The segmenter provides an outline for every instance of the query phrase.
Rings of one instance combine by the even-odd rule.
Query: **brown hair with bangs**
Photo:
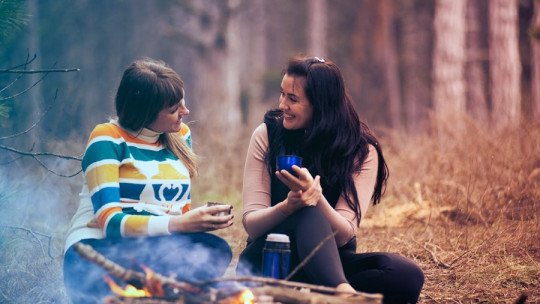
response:
[[[119,123],[123,127],[135,131],[139,131],[143,128],[147,127],[157,119],[159,112],[165,108],[171,107],[177,104],[183,99],[184,89],[184,84],[180,76],[163,61],[147,58],[142,58],[131,63],[124,72],[115,99],[115,105]],[[186,165],[192,177],[197,175],[197,162],[198,158],[178,133],[163,133],[158,140],[165,146]]]

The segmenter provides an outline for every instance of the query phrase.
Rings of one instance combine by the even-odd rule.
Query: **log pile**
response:
[[[259,277],[233,277],[216,279],[205,282],[184,282],[155,273],[150,278],[146,275],[123,267],[111,261],[96,251],[91,246],[80,243],[76,243],[75,248],[80,255],[107,270],[111,275],[124,282],[140,289],[150,290],[154,296],[141,298],[112,295],[104,299],[104,304],[182,304],[186,303],[201,304],[238,304],[251,303],[270,304],[274,303],[307,304],[338,304],[361,303],[371,304],[382,303],[382,296],[378,294],[355,293],[336,295],[336,289],[330,287]],[[232,282],[236,284],[231,288],[215,288],[217,283]],[[242,297],[242,293],[248,289],[254,297],[249,301]]]

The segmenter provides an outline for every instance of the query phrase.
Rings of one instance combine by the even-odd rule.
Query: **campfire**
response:
[[[382,296],[378,294],[352,293],[346,297],[336,295],[336,290],[333,288],[302,283],[286,281],[263,277],[237,277],[221,278],[203,282],[186,282],[163,276],[142,265],[143,273],[127,269],[109,260],[88,245],[79,243],[74,246],[80,255],[105,269],[113,277],[107,276],[103,278],[111,288],[111,295],[104,299],[104,304],[176,304],[183,303],[204,304],[208,303],[217,304],[241,304],[304,303],[382,303]],[[123,284],[118,284],[115,280],[119,280]]]

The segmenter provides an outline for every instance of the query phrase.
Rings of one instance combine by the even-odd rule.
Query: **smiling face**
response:
[[[189,110],[186,106],[184,97],[180,101],[180,102],[170,107],[166,107],[159,112],[155,121],[148,125],[148,128],[156,132],[163,133],[172,133],[179,132],[181,128],[182,117],[189,114]]]
[[[283,111],[283,126],[285,129],[292,130],[306,128],[311,124],[313,113],[313,107],[311,103],[308,99],[305,93],[305,85],[306,81],[305,77],[293,76],[285,74],[281,83],[281,92],[279,100],[279,109]]]

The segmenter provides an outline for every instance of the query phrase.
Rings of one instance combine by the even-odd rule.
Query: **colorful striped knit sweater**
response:
[[[89,138],[82,163],[85,180],[79,208],[72,221],[72,226],[66,239],[66,249],[77,241],[88,238],[160,235],[169,234],[168,227],[170,215],[181,214],[190,209],[191,183],[188,170],[180,160],[161,144],[157,142],[159,134],[145,128],[141,134],[125,131],[114,122],[96,125]],[[182,124],[180,134],[191,148],[191,134],[187,125]]]

